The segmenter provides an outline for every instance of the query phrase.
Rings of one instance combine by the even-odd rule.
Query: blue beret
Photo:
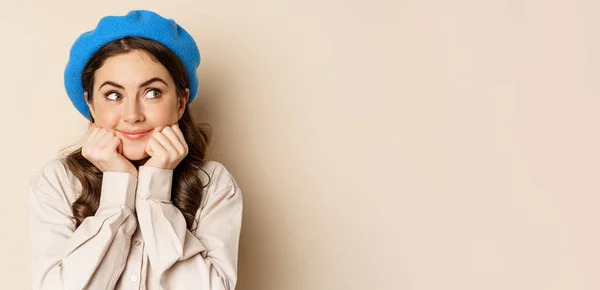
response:
[[[200,54],[197,46],[192,36],[172,19],[166,19],[154,12],[145,10],[134,10],[123,16],[106,16],[101,19],[95,29],[81,34],[76,40],[71,48],[69,58],[64,74],[64,82],[67,94],[71,102],[84,117],[89,118],[89,110],[85,101],[81,75],[90,58],[102,47],[110,42],[129,36],[136,36],[154,40],[164,45],[171,50],[181,59],[190,78],[190,95],[188,104],[194,100],[198,89],[198,81],[196,70],[200,63]]]

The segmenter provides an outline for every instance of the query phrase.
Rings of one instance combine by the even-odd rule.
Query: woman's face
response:
[[[175,84],[167,69],[161,64],[153,60],[147,52],[136,50],[125,54],[121,54],[107,58],[102,67],[95,71],[94,80],[92,105],[88,101],[88,106],[97,126],[107,129],[114,129],[123,146],[123,155],[130,160],[140,160],[148,157],[145,149],[152,132],[156,128],[176,124],[183,114],[189,95],[188,88],[184,98],[177,98]],[[126,132],[141,132],[149,131],[149,133],[136,137],[128,136]]]

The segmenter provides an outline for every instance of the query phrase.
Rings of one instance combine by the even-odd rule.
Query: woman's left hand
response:
[[[182,132],[179,128],[178,124],[167,126],[163,128],[156,128],[153,133],[145,149],[147,154],[151,157],[143,166],[150,166],[165,169],[174,169],[185,157],[188,153],[188,147]]]

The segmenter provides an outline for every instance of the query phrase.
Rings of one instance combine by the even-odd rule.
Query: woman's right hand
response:
[[[120,139],[116,135],[114,130],[107,130],[92,124],[89,136],[82,148],[82,155],[99,169],[103,172],[122,172],[129,173],[137,177],[138,173],[134,165],[122,155],[122,144]]]

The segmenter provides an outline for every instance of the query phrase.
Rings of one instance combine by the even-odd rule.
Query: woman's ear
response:
[[[189,99],[190,93],[189,89],[187,87],[185,90],[185,95],[182,97],[178,98],[178,120],[182,118],[184,111],[185,113],[185,108]]]
[[[93,119],[94,118],[95,120],[95,114],[93,105],[93,101],[90,100],[89,97],[87,90],[84,94],[84,98],[88,107]]]

